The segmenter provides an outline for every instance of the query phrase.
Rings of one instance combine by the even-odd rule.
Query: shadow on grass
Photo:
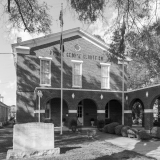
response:
[[[83,148],[81,147],[61,147],[60,150],[60,154],[63,154],[70,150],[76,149],[79,148]]]
[[[102,160],[106,159],[107,160],[121,160],[130,159],[135,160],[139,159],[150,160],[156,160],[156,158],[150,157],[143,155],[140,154],[133,151],[124,150],[124,151],[116,153],[110,154],[112,155],[107,155],[100,157],[99,157],[94,160]]]

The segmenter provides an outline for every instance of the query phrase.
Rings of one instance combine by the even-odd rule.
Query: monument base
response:
[[[7,151],[7,155],[6,159],[8,160],[9,159],[28,158],[40,157],[47,156],[56,156],[60,154],[60,148],[55,148],[50,150],[34,151],[29,151],[13,150],[9,150]]]

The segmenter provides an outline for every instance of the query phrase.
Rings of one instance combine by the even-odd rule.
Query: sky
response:
[[[12,30],[9,34],[8,29],[10,25],[6,22],[7,18],[2,13],[3,9],[0,3],[0,95],[4,97],[3,102],[7,105],[16,105],[16,74],[15,69],[12,52],[11,44],[15,43],[17,38],[18,37],[22,37],[22,41],[42,36],[42,34],[38,35],[30,35],[26,32],[21,31],[17,31],[16,29]],[[61,7],[61,3],[63,3],[64,9],[64,15],[63,20],[64,18],[64,23],[63,30],[71,29],[76,27],[80,27],[86,31],[91,33],[92,34],[98,34],[102,36],[103,36],[104,32],[104,27],[100,21],[97,21],[95,24],[89,25],[84,24],[76,19],[78,18],[74,16],[70,11],[66,9],[66,0],[45,0],[45,2],[51,6],[50,11],[53,20],[52,23],[52,28],[51,26],[52,33],[60,32],[61,31],[59,23],[59,15]],[[108,17],[112,16],[108,13]],[[3,54],[5,53],[10,53],[8,54]]]

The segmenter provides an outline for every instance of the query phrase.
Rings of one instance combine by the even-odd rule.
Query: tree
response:
[[[105,16],[105,9],[112,7],[114,12],[118,14],[117,15],[115,19],[115,23],[112,25],[116,27],[118,26],[121,27],[121,24],[123,20],[124,15],[125,17],[125,22],[127,29],[128,30],[134,28],[138,28],[137,23],[140,23],[140,20],[146,18],[150,19],[151,11],[153,10],[151,10],[154,0],[108,0],[78,0],[80,1],[74,0],[68,0],[68,3],[73,10],[74,10],[77,15],[79,20],[82,21],[89,23],[95,22],[98,18],[102,19],[102,20],[106,21]],[[158,5],[158,1],[160,0],[156,0],[156,5],[157,7]],[[158,10],[155,10],[155,14],[156,16],[156,11]]]
[[[134,33],[136,32],[131,32],[126,35],[126,41],[127,41],[130,48],[130,55],[133,60],[130,65],[129,67],[130,79],[130,88],[134,88],[135,89],[141,87],[147,86],[159,83],[160,67],[160,31],[159,33],[160,27],[160,20],[157,20],[157,22],[152,24],[152,25],[144,27],[140,34]]]
[[[37,0],[7,0],[9,1],[5,1],[4,7],[4,11],[9,17],[9,22],[11,22],[13,28],[24,29],[24,31],[28,31],[30,33],[48,33],[52,30],[50,29],[51,23],[51,17],[47,12],[49,8],[48,7],[46,3],[44,1],[41,5],[40,2]]]

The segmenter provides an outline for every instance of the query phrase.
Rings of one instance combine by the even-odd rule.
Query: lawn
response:
[[[66,132],[61,135],[58,133],[55,134],[55,147],[60,147],[60,155],[59,155],[55,157],[37,158],[37,159],[42,160],[53,160],[51,159],[58,160],[94,160],[92,159],[101,160],[155,160],[155,158],[148,157],[140,154],[133,151],[129,151],[122,148],[116,146],[110,143],[103,141],[105,140],[100,138],[100,137],[93,139],[87,137],[86,131],[82,131],[84,132],[78,133]]]
[[[104,137],[98,132],[98,136],[94,139],[88,138],[86,131],[84,131],[79,133],[65,132],[61,136],[59,133],[55,133],[55,147],[59,147],[60,149],[60,153],[61,154],[56,157],[47,157],[31,158],[26,160],[36,160],[34,159],[43,160],[94,160],[92,159],[101,160],[155,160],[154,158],[148,157],[145,156],[140,154],[133,151],[129,151],[122,148],[116,146],[110,143],[106,142],[105,141]],[[12,149],[12,139],[13,133],[11,128],[10,128],[3,130],[2,128],[0,131],[0,159],[4,159],[6,157],[6,153],[8,149]],[[108,134],[107,137],[111,138],[113,136]],[[106,136],[104,133],[103,136],[104,134],[106,138]]]

